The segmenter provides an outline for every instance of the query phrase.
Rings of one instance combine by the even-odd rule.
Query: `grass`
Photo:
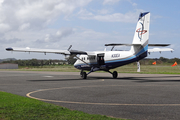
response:
[[[180,74],[180,67],[178,65],[173,67],[170,66],[172,65],[141,65],[141,70],[140,74]],[[19,69],[15,69],[13,70],[20,71],[44,71],[65,72],[79,72],[81,71],[77,69],[72,65],[63,65],[59,66],[51,66],[29,67],[19,67]],[[131,65],[127,65],[110,70],[112,71],[116,70],[119,73],[137,73],[137,65],[129,64]]]
[[[70,110],[66,108],[55,105],[48,103],[47,103],[33,99],[28,98],[0,91],[0,120],[124,120],[126,119],[121,119],[108,117],[103,115],[91,115],[80,111]]]
[[[171,67],[171,65],[141,65],[141,70],[140,74],[180,74],[180,67],[178,66]],[[121,73],[137,73],[137,66],[135,65],[127,65],[125,66],[119,67],[113,70],[119,71],[117,72]]]

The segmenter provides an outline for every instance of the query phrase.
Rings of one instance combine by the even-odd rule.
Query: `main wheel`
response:
[[[117,78],[118,74],[117,71],[114,71],[113,74],[113,78]]]
[[[82,78],[85,79],[87,78],[87,76],[86,72],[83,72],[82,74]]]

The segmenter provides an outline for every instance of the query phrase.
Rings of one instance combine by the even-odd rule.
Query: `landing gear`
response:
[[[88,73],[82,71],[84,70],[81,70],[80,74],[81,78],[86,79],[87,78],[87,74],[88,75],[92,72],[94,72],[93,69]],[[117,71],[114,71],[113,73],[108,70],[105,72],[110,72],[108,73],[112,74],[113,78],[116,79],[118,75]]]
[[[81,73],[80,74],[83,79],[86,79],[87,77],[87,76],[86,72],[81,71]]]
[[[107,73],[108,71],[111,75],[112,73],[113,78],[116,79],[118,75],[117,71],[114,71],[113,73],[108,70]]]
[[[85,78],[86,80],[87,76],[86,72],[83,72],[82,77],[84,80]]]
[[[118,75],[117,71],[114,71],[112,74],[114,79],[117,78]]]

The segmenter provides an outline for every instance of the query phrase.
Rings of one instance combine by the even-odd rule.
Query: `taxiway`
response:
[[[79,73],[73,72],[43,72],[21,71],[0,71],[0,91],[3,91],[48,102],[72,109],[81,111],[92,114],[100,114],[109,116],[139,120],[143,120],[145,119],[150,120],[154,119],[159,120],[170,120],[168,119],[175,120],[180,119],[180,75],[138,74],[131,74],[119,73],[119,77],[113,80],[111,75],[107,73],[93,73],[89,75],[87,79],[81,79]]]

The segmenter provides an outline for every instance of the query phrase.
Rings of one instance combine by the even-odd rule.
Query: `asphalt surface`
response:
[[[129,74],[119,73],[119,77],[116,79],[112,79],[112,76],[108,73],[94,73],[90,74],[86,80],[81,79],[79,73],[65,72],[67,73],[59,72],[49,72],[9,71],[0,71],[0,91],[3,91],[44,101],[56,104],[73,110],[77,110],[92,114],[100,114],[120,118],[126,118],[136,120],[176,120],[180,119],[180,75],[169,75],[147,74]]]

